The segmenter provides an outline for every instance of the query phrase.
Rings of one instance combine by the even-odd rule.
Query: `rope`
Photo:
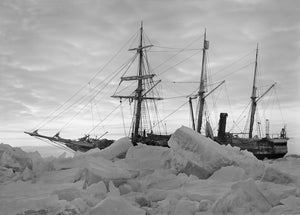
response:
[[[102,92],[102,90],[104,90],[109,83],[119,74],[128,63],[127,64],[122,66],[119,70],[116,71],[109,81],[107,81],[103,87],[98,91],[97,90],[93,96],[90,97],[94,99],[98,94]],[[89,103],[88,103],[86,104],[74,115],[73,116],[65,125],[61,127],[62,128],[58,131],[60,131],[66,127],[68,125],[74,120],[76,116],[78,116],[81,112]],[[84,99],[84,96],[79,99],[83,101],[79,103],[79,104],[83,103]],[[77,103],[72,103],[74,104],[68,107],[71,107]],[[96,88],[95,86],[94,90]],[[62,114],[63,113],[59,114],[62,115]]]
[[[100,125],[113,113],[121,106],[121,104],[119,105],[112,110],[103,120],[96,124],[96,126],[87,133],[89,134],[93,131]],[[125,102],[127,100],[126,98]]]
[[[125,123],[123,111],[122,101],[120,98],[120,106],[122,119],[124,132],[124,135],[127,136],[126,131]]]
[[[137,35],[138,31],[136,31],[130,38],[129,40],[125,42],[123,46],[112,56],[109,60],[94,76],[85,84],[74,93],[76,94],[74,94],[61,105],[49,114],[46,118],[46,120],[44,120],[37,125],[31,130],[36,130],[41,128],[45,126],[47,124],[54,120],[53,118],[49,120],[49,118],[55,114],[57,112],[66,104],[82,91],[87,85],[87,84],[91,82],[112,62],[114,58],[116,58],[119,54],[130,41]]]
[[[173,55],[157,66],[151,71],[154,71],[155,70],[166,63],[167,62],[169,61],[178,55],[190,46],[204,36],[199,37],[201,38],[197,38],[182,49],[177,52],[177,53]]]
[[[181,61],[168,68],[167,69],[162,71],[163,72],[157,73],[160,75],[164,73],[178,65],[186,61],[191,58],[195,55],[201,52],[202,51],[198,51],[194,53],[188,57]]]
[[[43,139],[39,137],[35,137],[37,136],[34,137],[42,141],[47,143],[48,144],[63,150],[65,151],[69,151],[69,152],[73,153],[75,152],[71,149],[65,146],[64,146],[61,144],[50,141],[49,142],[44,139]]]
[[[219,70],[216,72],[212,73],[212,75],[214,75],[224,71],[232,66],[246,57],[252,53],[253,53],[253,50],[252,50],[249,52],[248,53],[237,60],[225,67],[220,70]]]
[[[230,132],[235,128],[235,124],[237,127],[238,125],[243,118],[240,119],[240,118],[248,108],[251,103],[251,101],[249,101],[248,105],[247,105],[238,117],[236,121],[239,121],[237,122],[233,121],[234,125],[232,127],[229,132]]]
[[[92,101],[93,103],[93,98],[92,97],[90,98],[91,110],[92,124],[93,127],[94,125],[94,121],[93,110],[93,106]],[[90,96],[91,94],[91,87],[89,82],[89,86]]]
[[[274,89],[276,97],[277,102],[280,112],[283,124],[284,123],[285,124],[284,118],[282,112],[281,106],[279,102],[278,96],[276,88],[276,87],[275,85]]]
[[[153,127],[154,127],[159,124],[161,123],[166,119],[172,115],[179,110],[190,101],[187,101],[181,105],[176,109],[169,114],[157,123],[158,124],[153,125]]]
[[[243,69],[255,63],[253,62],[250,63],[244,66],[239,68],[236,70],[235,70],[228,74],[221,77],[220,80],[225,80],[223,79]]]

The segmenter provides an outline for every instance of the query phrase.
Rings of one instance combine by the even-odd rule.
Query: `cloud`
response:
[[[104,85],[98,85],[101,81],[105,80],[134,53],[122,53],[88,85],[89,80],[99,71],[131,36],[138,32],[140,21],[143,20],[146,35],[155,46],[159,46],[183,48],[192,41],[195,41],[191,48],[202,49],[204,27],[207,29],[207,37],[210,42],[209,61],[213,82],[225,79],[227,92],[222,87],[219,98],[223,103],[218,106],[228,110],[228,103],[225,99],[227,93],[231,99],[231,104],[236,112],[240,112],[249,101],[254,66],[248,63],[254,62],[256,44],[259,43],[259,67],[261,82],[265,86],[278,82],[278,97],[283,100],[281,105],[288,112],[291,107],[299,106],[299,88],[300,70],[299,59],[299,2],[295,0],[281,1],[253,1],[235,0],[193,1],[170,0],[162,1],[114,0],[110,1],[84,0],[46,0],[42,1],[34,0],[5,0],[0,2],[0,74],[1,112],[6,114],[0,117],[5,126],[24,128],[24,124],[31,125],[40,121],[62,104],[83,85],[87,84],[83,91],[72,102],[84,95],[89,95],[90,88],[97,87],[99,91]],[[168,97],[186,94],[197,88],[197,83],[186,85],[171,84],[172,81],[192,81],[199,80],[201,64],[201,52],[180,65],[174,65],[178,62],[191,56],[192,52],[183,52],[154,71],[162,79],[164,96]],[[119,81],[117,77],[109,83],[110,88],[102,91],[94,100],[101,109],[102,117],[109,113],[113,107],[118,106],[118,101],[114,101],[110,97]],[[153,69],[177,52],[153,52],[159,48],[152,48],[148,56]],[[79,105],[72,108],[61,121],[68,120],[83,106],[89,102],[88,98]],[[164,101],[167,107],[176,107],[185,102],[184,98],[175,101],[169,100]],[[188,122],[188,106],[176,116],[183,119],[182,125]],[[227,66],[251,51],[253,51],[242,61],[229,67]],[[79,125],[87,122],[74,120],[81,133],[87,132]],[[83,111],[83,119],[88,119],[89,105]],[[247,62],[249,66],[241,69]],[[136,46],[136,42],[129,47]],[[120,115],[115,114],[117,120]]]

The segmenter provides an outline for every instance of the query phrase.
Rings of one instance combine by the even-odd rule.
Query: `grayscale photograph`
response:
[[[67,0],[0,0],[0,215],[232,215],[284,215],[300,214],[300,0]]]

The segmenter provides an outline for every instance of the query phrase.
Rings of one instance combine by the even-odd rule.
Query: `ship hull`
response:
[[[260,138],[262,139],[256,138],[245,138],[231,137],[233,138],[228,138],[221,140],[217,138],[215,139],[218,143],[227,145],[228,143],[232,146],[238,147],[242,150],[246,150],[254,154],[254,156],[261,160],[266,159],[276,159],[284,157],[287,153],[288,152],[287,143],[288,138]]]

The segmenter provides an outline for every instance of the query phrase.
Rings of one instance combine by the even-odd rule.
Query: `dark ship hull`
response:
[[[229,144],[232,146],[238,147],[242,150],[246,150],[254,154],[254,156],[261,160],[266,159],[264,158],[271,159],[275,159],[284,157],[287,153],[288,152],[287,145],[287,138],[260,138],[262,139],[256,138],[246,138],[230,137],[225,139],[227,140],[221,140],[217,137],[216,136],[215,141],[221,144],[225,144],[225,145]]]
[[[271,159],[275,159],[284,157],[288,151],[287,143],[288,139],[285,133],[281,133],[278,138],[270,138],[268,134],[265,138],[252,137],[254,138],[246,138],[238,137],[236,133],[235,135],[231,133],[225,132],[226,128],[226,121],[228,114],[226,113],[221,113],[220,115],[218,135],[217,137],[214,137],[214,140],[220,144],[226,145],[229,144],[232,146],[238,147],[242,150],[246,150],[254,154],[254,156],[261,160],[266,159],[264,158]]]

